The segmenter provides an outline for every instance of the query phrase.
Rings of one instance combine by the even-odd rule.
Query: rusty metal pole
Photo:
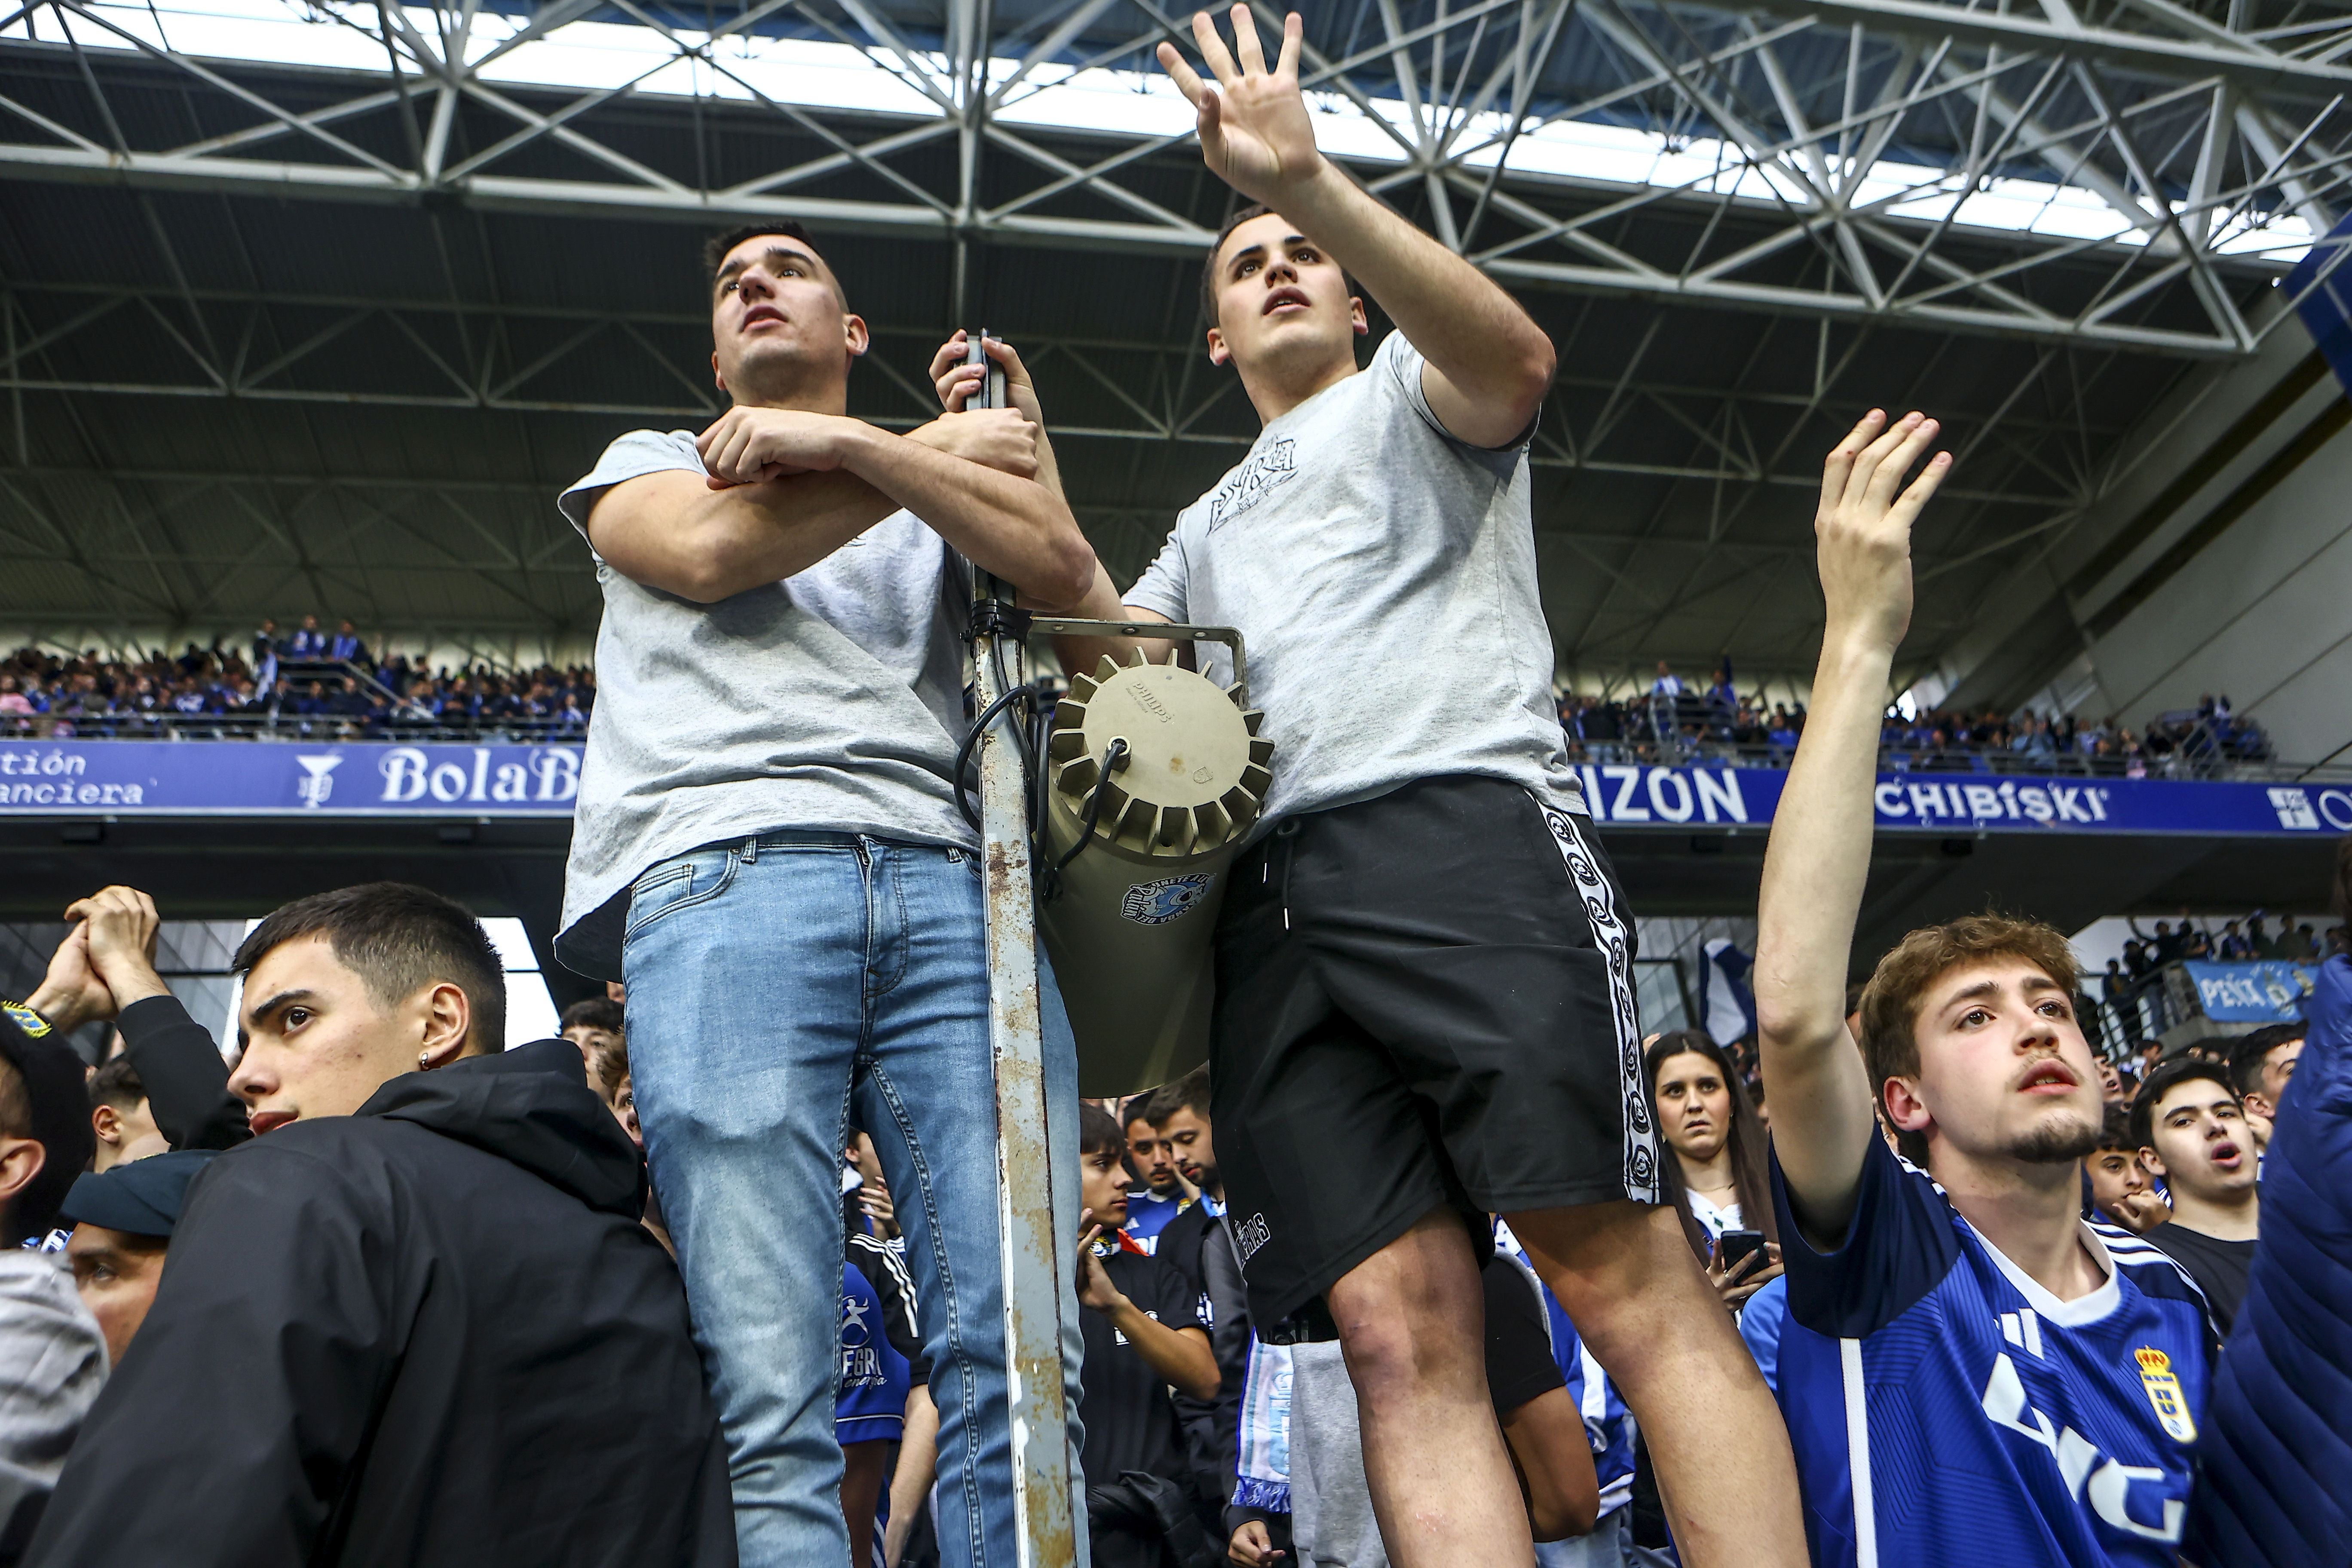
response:
[[[1024,1568],[1076,1568],[1060,1308],[1062,1286],[1052,1193],[1054,1160],[1044,1070],[1024,732],[1012,704],[983,732],[978,750],[992,1044],[997,1110],[999,1217],[1020,1565]],[[974,703],[979,714],[1026,679],[1024,638],[1003,617],[1013,605],[1010,585],[974,567]],[[967,406],[1005,406],[1003,374],[991,363],[991,374]],[[970,360],[987,363],[977,331],[971,334]]]

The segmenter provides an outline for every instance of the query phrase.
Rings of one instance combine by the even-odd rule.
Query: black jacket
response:
[[[247,1107],[228,1088],[229,1070],[211,1034],[191,1018],[176,997],[165,995],[142,999],[122,1009],[117,1020],[126,1053],[138,1074],[156,1125],[173,1149],[227,1149],[250,1139]]]
[[[521,1568],[536,1565],[731,1565],[737,1561],[725,1454],[674,1264],[641,1224],[643,1161],[585,1082],[580,1055],[568,1042],[545,1041],[389,1081],[354,1116],[299,1121],[228,1151],[193,1184],[152,1310],[84,1426],[29,1554],[33,1563],[168,1563],[186,1568],[325,1564]]]
[[[1197,1490],[1213,1521],[1231,1500],[1238,1452],[1238,1423],[1252,1331],[1239,1260],[1223,1221],[1210,1212],[1206,1202],[1197,1202],[1172,1218],[1159,1235],[1153,1255],[1175,1267],[1201,1295],[1221,1378],[1218,1394],[1208,1402],[1180,1394],[1173,1396],[1185,1433]]]

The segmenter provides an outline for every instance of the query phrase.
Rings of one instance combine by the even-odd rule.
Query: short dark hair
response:
[[[289,942],[324,935],[337,959],[363,979],[370,995],[385,1006],[394,1005],[424,986],[444,981],[457,984],[468,1000],[470,1017],[468,1049],[490,1054],[503,1049],[505,1025],[505,973],[498,952],[475,916],[456,902],[418,886],[387,881],[358,885],[299,899],[268,915],[241,943],[231,963],[232,973],[246,976],[267,953]]]
[[[2242,1103],[2227,1068],[2218,1063],[2186,1053],[2167,1058],[2151,1069],[2132,1100],[2130,1131],[2137,1147],[2152,1147],[2153,1120],[2158,1104],[2169,1090],[2182,1082],[2201,1079],[2211,1081],[2228,1092],[2233,1101]]]
[[[752,238],[770,236],[790,238],[821,257],[816,241],[802,225],[790,219],[739,226],[705,239],[702,255],[707,296],[716,289],[719,271],[727,256],[737,247]],[[846,300],[836,276],[834,280],[837,296],[846,309]]]
[[[1119,1122],[1098,1106],[1089,1102],[1082,1102],[1080,1109],[1079,1151],[1082,1156],[1107,1150],[1124,1154],[1127,1142]]]
[[[1142,1117],[1156,1128],[1181,1110],[1190,1110],[1204,1121],[1212,1121],[1209,1073],[1208,1067],[1204,1064],[1194,1068],[1181,1079],[1152,1091],[1143,1108]]]
[[[608,1101],[617,1095],[622,1082],[631,1075],[625,1037],[620,1037],[613,1044],[595,1050],[593,1069],[597,1083]]]
[[[124,1055],[110,1058],[97,1068],[87,1086],[92,1110],[100,1105],[111,1105],[126,1112],[134,1109],[146,1095],[142,1079],[128,1056]]]
[[[1149,1123],[1150,1120],[1148,1113],[1151,1100],[1158,1090],[1150,1090],[1133,1095],[1125,1100],[1120,1113],[1117,1119],[1123,1130],[1140,1121]]]
[[[2107,1105],[2104,1110],[2098,1142],[2094,1152],[2118,1151],[2136,1154],[2141,1144],[2133,1137],[2131,1110],[2122,1103]]]
[[[2305,1039],[2307,1026],[2301,1021],[2266,1026],[2239,1037],[2229,1044],[2228,1062],[2233,1087],[2241,1097],[2262,1090],[2263,1065],[2268,1055],[2277,1047]]]
[[[622,1005],[601,995],[576,1001],[566,1007],[560,1017],[558,1033],[578,1026],[598,1029],[615,1035],[623,1034],[625,1027],[625,1013]]]
[[[1218,263],[1223,246],[1239,226],[1273,213],[1274,209],[1259,203],[1248,203],[1238,209],[1219,230],[1203,261],[1200,282],[1200,302],[1203,319],[1210,327],[1217,327],[1220,323],[1216,302],[1219,282]],[[1360,296],[1361,290],[1355,279],[1342,268],[1343,284],[1349,297]]]

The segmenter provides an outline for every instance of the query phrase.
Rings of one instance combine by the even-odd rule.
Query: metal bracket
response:
[[[1161,640],[1213,642],[1226,647],[1233,658],[1234,676],[1234,692],[1241,708],[1249,708],[1245,653],[1243,637],[1235,628],[1167,622],[1097,620],[1032,616],[1027,624],[1030,632],[1051,636],[1076,635],[1118,636]]]

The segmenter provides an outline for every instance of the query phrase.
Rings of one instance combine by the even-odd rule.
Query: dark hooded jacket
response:
[[[547,1041],[391,1080],[354,1115],[297,1122],[224,1153],[192,1186],[152,1311],[84,1426],[29,1554],[33,1563],[133,1563],[248,1568],[299,1564],[529,1568],[532,1565],[731,1565],[737,1561],[725,1454],[674,1263],[642,1226],[644,1165],[609,1111],[585,1087],[580,1055],[568,1042]]]

